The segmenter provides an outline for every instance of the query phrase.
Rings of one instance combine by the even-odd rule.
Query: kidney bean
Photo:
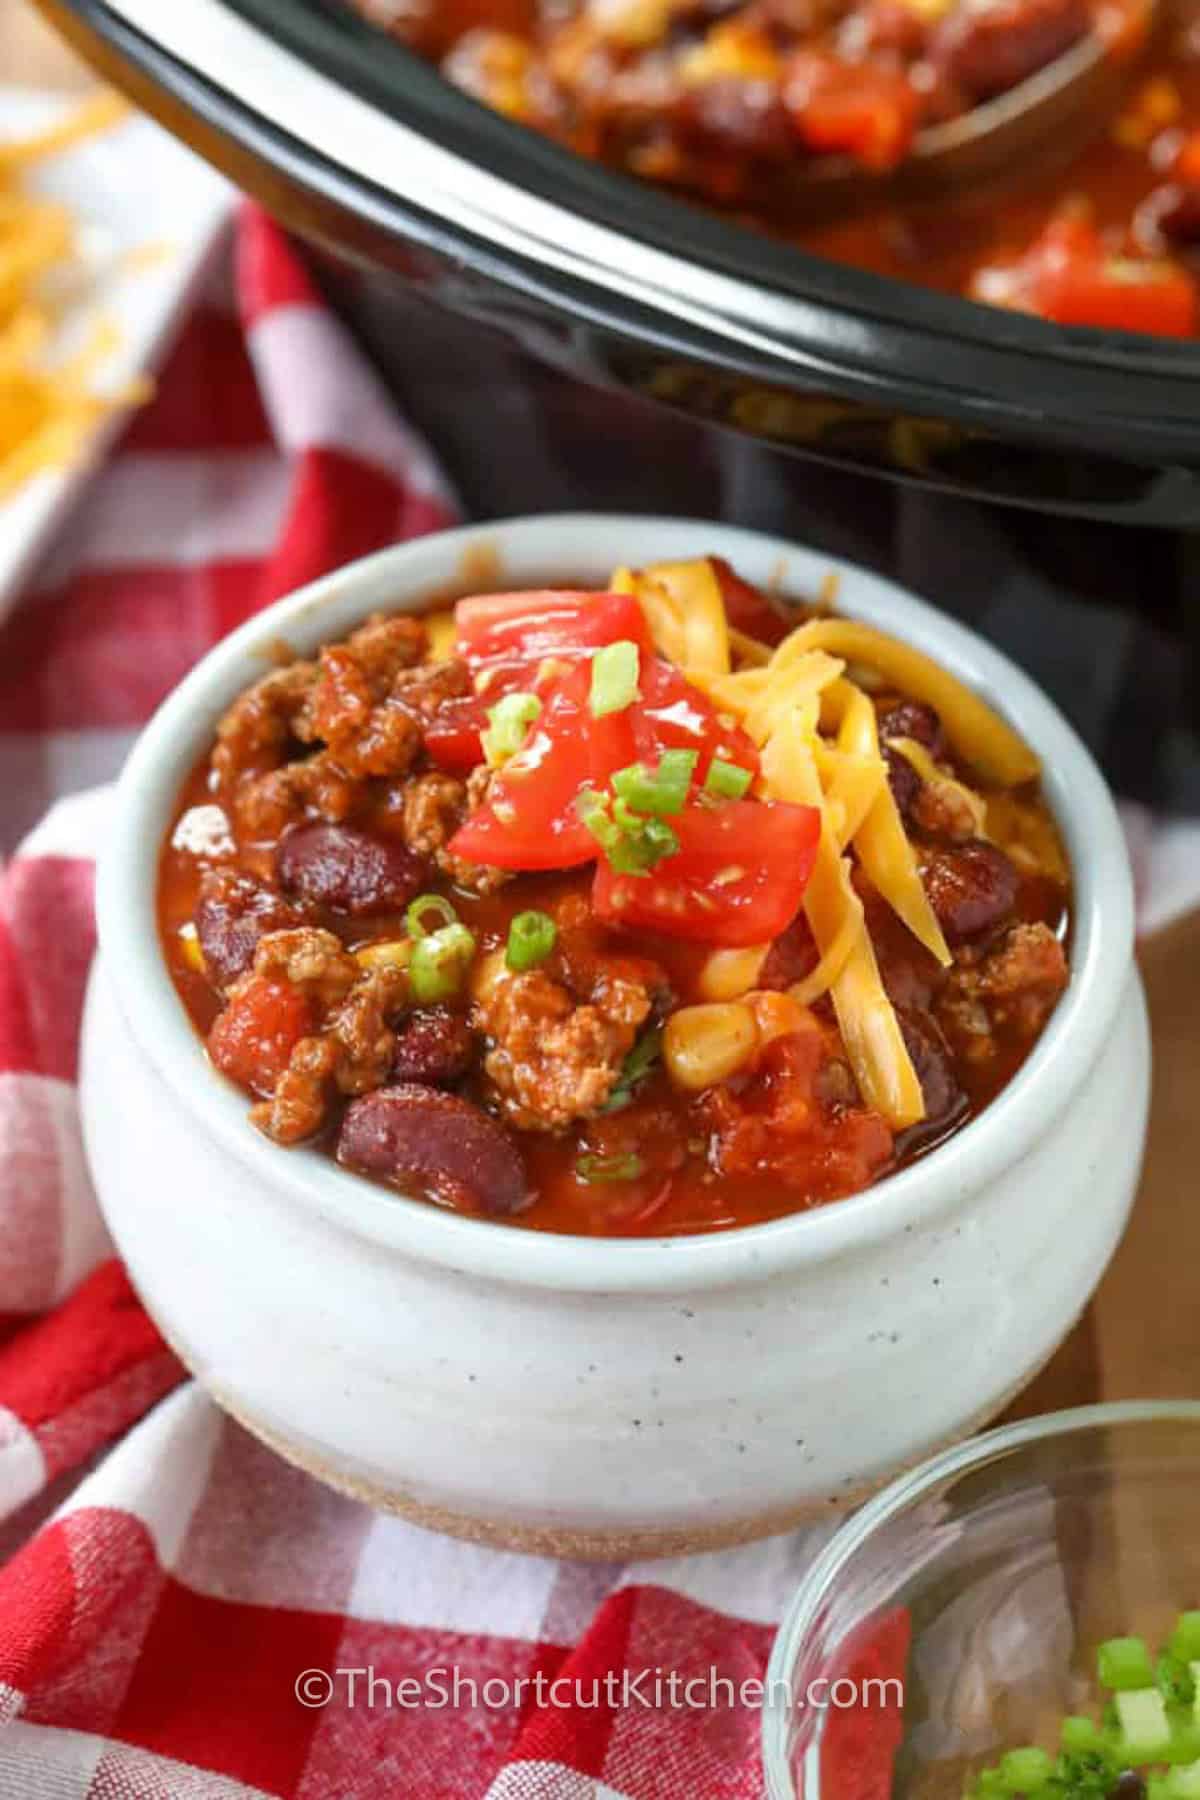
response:
[[[779,160],[795,152],[795,134],[791,120],[777,93],[767,83],[730,76],[723,76],[701,83],[683,92],[675,115],[680,129],[704,142],[727,147],[747,156]]]
[[[521,1155],[509,1134],[497,1121],[465,1099],[424,1085],[404,1083],[363,1096],[349,1105],[340,1130],[337,1155],[343,1165],[402,1187],[408,1182],[455,1209],[498,1216],[513,1214],[531,1200]]]
[[[921,786],[920,777],[904,756],[889,746],[886,740],[892,737],[909,738],[923,745],[935,760],[944,755],[946,746],[940,719],[932,707],[914,700],[905,700],[881,713],[878,722],[878,731],[893,798],[902,817],[908,818]]]
[[[923,1132],[947,1123],[960,1112],[965,1103],[965,1096],[955,1076],[950,1051],[936,1022],[928,1013],[918,1010],[898,1010],[897,1016],[905,1043],[921,1086],[927,1114],[919,1129]]]
[[[890,707],[880,715],[878,726],[880,737],[904,737],[914,740],[926,747],[936,761],[945,754],[946,742],[941,722],[937,713],[930,705],[910,699],[902,701]]]
[[[1054,60],[1087,34],[1092,24],[1085,0],[991,0],[991,4],[954,7],[934,30],[929,48],[932,65],[977,99],[989,98],[1012,88]]]
[[[803,914],[798,914],[792,924],[772,942],[756,985],[764,989],[784,989],[804,979],[816,966],[819,960],[819,953],[809,925]]]
[[[268,932],[292,928],[301,922],[297,912],[280,894],[245,875],[226,869],[211,871],[202,878],[194,919],[207,973],[216,986],[225,989],[251,968],[258,940]]]
[[[1010,913],[1019,888],[1016,867],[1002,850],[982,840],[974,840],[933,852],[923,864],[922,875],[926,892],[948,942],[954,944],[979,935],[998,925]]]
[[[441,1005],[415,1011],[398,1034],[392,1062],[392,1080],[439,1087],[450,1086],[466,1073],[474,1058],[475,1040],[465,1016]]]
[[[342,825],[312,824],[295,827],[280,842],[276,851],[276,873],[285,892],[306,903],[357,916],[396,911],[406,906],[431,880],[431,864],[397,840],[376,836]]]

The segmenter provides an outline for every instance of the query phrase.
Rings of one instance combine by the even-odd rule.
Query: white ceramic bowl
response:
[[[150,1312],[214,1397],[267,1441],[329,1482],[441,1529],[545,1551],[602,1556],[677,1552],[766,1533],[848,1500],[990,1416],[1045,1362],[1085,1304],[1118,1240],[1136,1184],[1145,1127],[1149,1058],[1143,1002],[1133,964],[1131,882],[1118,821],[1100,774],[1062,716],[1014,666],[958,625],[876,577],[842,566],[840,606],[924,648],[998,705],[1044,758],[1046,791],[1064,832],[1076,876],[1072,982],[1034,1053],[998,1101],[936,1152],[864,1193],[818,1211],[712,1236],[655,1241],[570,1239],[459,1217],[371,1186],[313,1152],[275,1148],[247,1124],[245,1098],[213,1074],[165,971],[154,930],[155,861],[179,789],[225,707],[282,637],[305,653],[380,607],[414,607],[490,572],[497,587],[603,581],[614,564],[715,552],[752,580],[811,595],[830,561],[771,538],[699,522],[567,515],[493,524],[429,538],[362,562],[269,609],[218,646],[163,705],[128,760],[99,880],[100,961],[84,1025],[83,1100],[88,1150],[108,1222]]]

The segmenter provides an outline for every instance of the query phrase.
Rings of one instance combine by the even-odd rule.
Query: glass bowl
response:
[[[1097,1710],[1096,1647],[1109,1637],[1133,1634],[1161,1644],[1180,1611],[1200,1605],[1200,1533],[1195,1530],[1200,1482],[1200,1402],[1112,1403],[1056,1413],[992,1431],[940,1455],[892,1484],[842,1526],[812,1567],[778,1633],[768,1672],[762,1744],[769,1800],[944,1800],[959,1800],[980,1770],[1014,1746],[1034,1742],[1053,1752],[1063,1716]],[[891,1693],[877,1683],[903,1681],[903,1707],[888,1704]]]

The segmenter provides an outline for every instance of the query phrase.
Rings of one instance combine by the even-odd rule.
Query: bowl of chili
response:
[[[588,1555],[688,1548],[761,1533],[852,1495],[997,1407],[1050,1355],[1097,1281],[1132,1199],[1144,1130],[1148,1051],[1132,956],[1130,877],[1111,799],[1071,729],[1017,669],[928,607],[847,565],[830,613],[826,563],[778,540],[682,521],[571,516],[464,529],[384,553],[278,604],[218,647],[163,706],[130,759],[98,885],[102,954],[85,1029],[84,1102],[89,1149],[108,1219],[153,1314],[224,1406],[325,1478],[447,1529]]]

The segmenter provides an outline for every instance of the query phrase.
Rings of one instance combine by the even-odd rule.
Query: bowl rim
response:
[[[1059,326],[833,262],[595,164],[486,109],[367,23],[322,8],[279,6],[276,0],[193,0],[189,7],[163,9],[156,0],[50,0],[166,80],[163,57],[188,105],[199,81],[241,112],[247,136],[279,164],[300,160],[318,185],[352,195],[357,211],[391,229],[402,207],[408,235],[452,250],[514,287],[544,296],[576,316],[609,318],[637,342],[672,345],[712,363],[807,384],[827,380],[840,393],[1005,429],[1054,446],[1074,439],[1114,455],[1178,456],[1195,441],[1193,385],[1200,377],[1197,345],[1136,334]]]
[[[674,1292],[769,1278],[797,1267],[866,1248],[964,1202],[1020,1159],[1049,1129],[1100,1053],[1118,1008],[1132,963],[1133,891],[1123,835],[1111,796],[1091,756],[1054,704],[1005,656],[931,606],[857,565],[753,531],[698,520],[571,513],[489,522],[425,536],[350,564],[270,606],[215,645],[164,701],[132,749],[118,783],[110,835],[100,857],[96,914],[102,957],[133,1038],[197,1124],[266,1182],[342,1227],[394,1251],[484,1278],[587,1292]],[[602,1238],[535,1232],[465,1217],[376,1188],[311,1149],[280,1150],[247,1124],[244,1094],[215,1075],[166,970],[154,919],[156,876],[162,839],[182,783],[232,698],[265,667],[282,637],[304,652],[382,606],[419,608],[469,584],[482,556],[496,558],[497,578],[511,586],[603,578],[615,560],[643,562],[701,551],[727,556],[753,580],[777,580],[783,592],[812,593],[831,568],[839,572],[847,614],[876,620],[930,653],[995,701],[1044,758],[1043,785],[1066,839],[1074,874],[1072,981],[1041,1038],[1013,1081],[977,1118],[915,1164],[838,1203],[755,1225],[704,1235],[657,1238]]]
[[[967,1439],[939,1453],[891,1481],[843,1523],[813,1561],[796,1590],[774,1638],[765,1679],[765,1702],[762,1710],[761,1743],[768,1800],[796,1800],[796,1787],[787,1764],[785,1741],[787,1710],[769,1702],[789,1682],[800,1644],[817,1619],[825,1596],[838,1576],[877,1530],[942,1483],[1006,1454],[1052,1438],[1105,1427],[1174,1421],[1200,1426],[1200,1400],[1146,1399],[1095,1403],[1014,1421]]]

